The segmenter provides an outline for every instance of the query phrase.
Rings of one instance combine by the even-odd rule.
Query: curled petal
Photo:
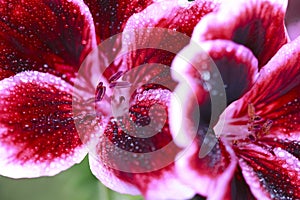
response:
[[[279,147],[277,147],[271,150],[266,150],[258,146],[254,145],[247,145],[243,147],[236,150],[240,158],[239,163],[242,170],[243,175],[251,190],[254,196],[258,199],[300,199],[300,172],[300,161],[295,157],[291,154],[284,150]]]
[[[182,199],[191,197],[194,194],[192,190],[183,185],[179,180],[174,167],[175,156],[180,150],[172,141],[172,137],[169,131],[167,111],[168,103],[171,93],[169,90],[161,88],[160,86],[149,85],[135,91],[129,103],[130,103],[128,116],[120,114],[124,109],[114,110],[115,116],[111,118],[104,130],[104,134],[99,137],[99,141],[92,153],[90,157],[92,171],[99,180],[112,189],[122,193],[137,194],[143,194],[148,199]],[[126,101],[123,96],[122,101]]]
[[[50,73],[60,77],[68,81],[74,77],[82,62],[89,52],[96,47],[96,40],[92,18],[86,6],[83,2],[78,0],[72,1],[63,0],[57,1],[50,1],[46,0],[40,1],[13,1],[9,0],[0,2],[0,15],[1,19],[0,26],[0,36],[1,40],[0,45],[1,50],[0,57],[0,68],[5,72],[0,74],[0,80],[9,76],[9,74],[15,74],[22,71],[31,70]]]
[[[268,62],[278,50],[278,49],[288,41],[288,36],[285,29],[284,22],[285,12],[288,0],[266,0],[262,1],[258,0],[244,0],[240,1],[228,0],[223,2],[219,9],[219,11],[206,17],[196,27],[192,38],[197,41],[220,39],[232,40],[237,43],[244,45],[249,48],[258,59],[260,68]]]
[[[48,176],[54,175],[72,166],[73,164],[78,163],[83,159],[86,153],[78,135],[74,124],[72,112],[72,91],[71,86],[59,78],[49,74],[30,71],[32,72],[24,72],[7,79],[2,80],[0,86],[0,109],[1,113],[0,120],[0,154],[1,158],[0,165],[0,174],[14,178]]]

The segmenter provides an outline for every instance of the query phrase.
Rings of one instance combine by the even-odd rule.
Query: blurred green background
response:
[[[85,158],[83,162],[53,177],[46,177],[31,179],[12,179],[0,176],[0,200],[141,200],[144,199],[140,196],[133,196],[120,194],[112,191],[107,188],[100,183],[91,173],[89,167],[87,158]]]

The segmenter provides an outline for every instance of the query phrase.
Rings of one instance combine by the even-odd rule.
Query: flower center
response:
[[[257,114],[256,114],[254,105],[250,103],[248,105],[248,122],[247,126],[248,130],[247,129],[248,133],[247,137],[239,140],[233,140],[233,144],[236,145],[241,142],[243,143],[245,142],[247,143],[252,142],[256,142],[257,140],[265,135],[269,134],[270,128],[272,127],[273,121],[269,119],[263,120],[262,117]]]

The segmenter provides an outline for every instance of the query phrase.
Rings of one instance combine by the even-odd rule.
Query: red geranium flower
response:
[[[163,35],[152,36],[145,28],[163,28],[171,30],[170,35],[177,31],[190,36],[195,26],[203,16],[217,8],[218,2],[213,0],[205,1],[182,2],[166,1],[90,1],[68,0],[52,1],[48,0],[38,1],[8,1],[0,1],[1,28],[0,33],[1,50],[0,55],[0,139],[0,174],[15,178],[47,176],[54,175],[81,161],[87,153],[86,145],[96,144],[90,157],[91,171],[105,184],[116,191],[132,194],[142,194],[148,199],[183,198],[191,197],[195,192],[180,182],[173,163],[158,168],[164,157],[147,157],[141,160],[133,159],[134,165],[124,159],[129,158],[119,152],[124,151],[133,156],[154,152],[173,141],[169,129],[167,114],[163,116],[157,109],[149,109],[156,104],[167,113],[172,87],[168,88],[148,81],[158,77],[161,81],[170,82],[175,86],[170,77],[170,70],[166,67],[165,77],[159,77],[161,68],[139,68],[135,71],[136,67],[146,63],[151,64],[160,63],[169,66],[177,52],[187,44],[189,40],[174,42],[174,53],[151,48],[135,50],[134,46],[141,37],[145,43],[163,41]],[[147,125],[151,122],[162,125],[158,135],[147,138],[141,138],[139,128]],[[149,83],[136,88],[131,96],[121,95],[119,99],[112,95],[121,87],[127,87],[140,82]],[[125,100],[129,105],[126,111],[129,117],[121,118],[111,111],[109,105],[122,103]],[[101,43],[124,30],[129,36],[121,34],[113,38],[105,49],[97,49],[97,43]],[[171,162],[180,150],[175,144],[166,155]],[[92,66],[86,68],[83,74],[78,72],[83,63]],[[84,129],[87,135],[78,134],[78,129]],[[121,170],[124,165],[129,165],[130,171]],[[118,58],[112,63],[107,62],[118,54]],[[83,78],[78,86],[78,77]],[[129,52],[123,56],[122,50]],[[125,74],[132,69],[134,73]],[[106,64],[110,64],[106,70]],[[98,73],[104,71],[103,75]]]
[[[180,83],[175,92],[180,98],[183,103],[183,120],[181,127],[176,120],[178,113],[178,105],[172,102],[170,114],[170,126],[173,134],[181,133],[182,137],[176,143],[181,146],[187,146],[187,154],[183,154],[176,164],[178,170],[182,180],[188,184],[200,194],[212,199],[300,199],[300,132],[299,128],[300,120],[299,90],[300,86],[300,37],[290,43],[284,25],[284,19],[287,1],[275,0],[252,0],[232,1],[223,1],[218,12],[209,14],[199,22],[193,33],[192,39],[209,54],[212,60],[203,53],[202,49],[195,50],[194,43],[183,49],[183,53],[191,53],[188,63],[179,57],[175,58],[172,67],[184,77],[173,74]],[[219,118],[212,117],[211,107],[214,96],[218,98],[224,98],[224,93],[213,85],[217,75],[212,71],[215,62],[224,82],[228,105]],[[187,83],[193,86],[193,90],[183,91]],[[199,119],[195,121],[195,112],[199,107],[200,113]],[[194,93],[198,97],[193,101]]]

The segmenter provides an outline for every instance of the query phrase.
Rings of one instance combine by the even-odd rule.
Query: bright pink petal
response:
[[[240,1],[230,0],[223,1],[218,12],[212,14],[206,17],[198,24],[193,34],[193,39],[196,41],[219,39],[224,39],[231,40],[237,43],[242,44],[249,48],[258,59],[259,63],[259,67],[261,67],[267,63],[279,49],[283,45],[289,40],[284,25],[284,18],[287,5],[287,0],[268,0],[264,1],[256,0],[244,0]]]
[[[277,147],[267,150],[266,148],[262,148],[255,145],[245,145],[244,147],[240,147],[236,149],[236,153],[239,155],[240,159],[239,163],[242,169],[242,172],[246,181],[250,187],[253,194],[257,199],[300,199],[300,161],[295,157],[291,154],[284,150],[279,147]]]
[[[99,180],[112,189],[122,193],[137,194],[141,193],[148,199],[182,199],[191,197],[194,193],[180,182],[175,171],[174,165],[175,157],[180,150],[172,141],[172,137],[169,131],[167,112],[168,103],[171,93],[169,90],[153,85],[149,85],[137,90],[133,95],[130,104],[128,116],[118,116],[118,109],[115,112],[116,117],[112,117],[110,121],[106,126],[103,135],[99,138],[100,140],[93,153],[90,157],[92,171]]]
[[[234,175],[236,167],[237,161],[235,156],[231,148],[227,147],[221,142],[219,141],[209,154],[203,158],[199,158],[199,152],[200,148],[199,146],[202,142],[195,140],[195,142],[184,151],[176,163],[177,170],[179,175],[181,179],[198,193],[208,197],[208,199],[227,199],[231,195],[230,190],[230,183]]]
[[[1,114],[0,119],[0,158],[0,174],[14,178],[29,177],[36,177],[48,175],[54,175],[81,161],[85,157],[86,153],[79,137],[77,134],[73,119],[72,110],[72,87],[61,79],[47,73],[33,72],[24,72],[9,78],[2,80],[0,86],[0,110]]]
[[[227,108],[226,117],[227,123],[232,124],[232,128],[238,125],[242,129],[247,131],[247,125],[249,118],[248,114],[249,104],[251,104],[255,110],[256,114],[260,116],[263,123],[269,120],[273,121],[269,131],[273,138],[275,136],[283,139],[290,138],[299,141],[300,137],[300,116],[299,118],[300,98],[299,94],[300,86],[300,66],[299,62],[300,56],[300,37],[294,41],[282,47],[278,52],[260,72],[260,75],[257,81],[248,93]],[[245,131],[238,131],[241,134],[245,134]]]
[[[0,26],[0,36],[1,40],[0,45],[0,68],[5,72],[0,74],[0,80],[12,74],[28,70],[32,70],[51,73],[64,79],[69,80],[74,77],[82,62],[89,52],[96,47],[96,40],[92,18],[85,4],[79,0],[71,1],[64,0],[56,1],[50,1],[46,0],[40,1],[36,0],[30,1],[13,1],[9,0],[0,2],[0,15],[1,19]]]

